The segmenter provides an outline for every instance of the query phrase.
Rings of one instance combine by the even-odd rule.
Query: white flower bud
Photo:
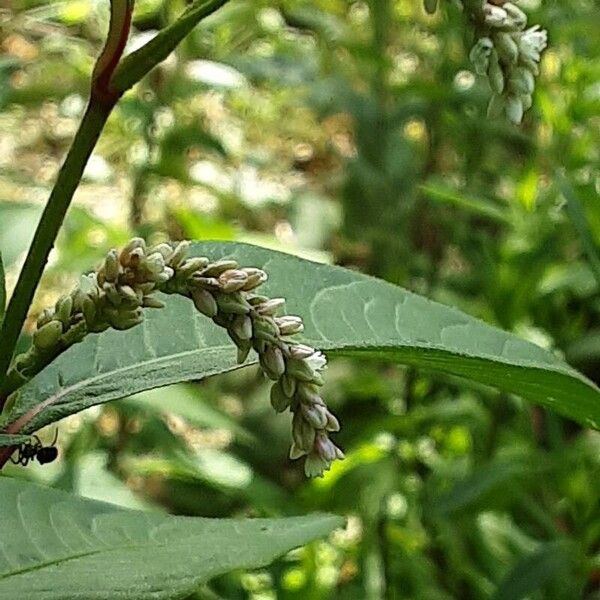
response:
[[[506,113],[508,118],[512,123],[516,124],[520,124],[522,120],[524,111],[523,103],[520,97],[515,95],[511,95],[506,98]]]
[[[519,46],[510,33],[500,32],[494,36],[496,49],[500,57],[502,57],[507,63],[516,64],[519,54]]]
[[[480,75],[486,75],[489,65],[489,61],[491,53],[494,47],[493,41],[489,38],[485,37],[478,40],[471,50],[469,57],[476,71]]]
[[[502,8],[489,4],[484,4],[484,18],[485,22],[488,26],[497,28],[504,27],[509,24],[509,17],[507,12]]]
[[[497,53],[494,49],[491,54],[487,73],[492,90],[497,94],[502,94],[505,84],[504,74],[500,65]]]
[[[515,5],[509,2],[503,4],[502,8],[507,14],[511,25],[516,29],[520,30],[524,28],[527,24],[527,17],[525,13],[519,8]]]

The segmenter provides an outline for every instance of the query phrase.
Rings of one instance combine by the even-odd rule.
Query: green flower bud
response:
[[[142,300],[142,307],[160,309],[166,307],[165,303],[151,296],[144,296]]]
[[[250,342],[244,343],[242,340],[237,346],[237,363],[240,364],[244,363],[247,358],[252,346]]]
[[[279,329],[280,335],[292,335],[300,333],[304,330],[304,326],[303,322],[301,318],[297,316],[288,315],[277,319],[275,321]]]
[[[189,241],[181,241],[175,248],[172,253],[169,263],[172,267],[177,268],[182,264],[186,257],[189,251],[190,245],[191,245]]]
[[[294,395],[296,391],[297,387],[297,383],[295,379],[286,373],[280,378],[280,383],[282,390],[287,397],[291,399]]]
[[[110,303],[114,306],[119,306],[122,302],[122,297],[118,292],[114,283],[105,282],[102,288],[105,294]]]
[[[328,413],[327,409],[323,406],[319,404],[302,404],[301,407],[302,414],[306,421],[314,428],[318,430],[324,429],[326,426],[328,421],[327,417]]]
[[[208,265],[201,273],[202,276],[207,277],[218,277],[226,271],[238,268],[238,263],[233,260],[221,260],[214,263]]]
[[[497,94],[502,94],[505,86],[505,81],[503,72],[499,62],[497,53],[494,49],[491,54],[487,73],[492,90]]]
[[[248,314],[250,311],[250,306],[239,292],[235,292],[230,294],[222,293],[216,293],[216,300],[220,311],[227,313],[238,314]]]
[[[522,101],[520,97],[513,95],[509,95],[506,100],[506,112],[507,116],[512,123],[516,124],[520,124],[523,117],[524,109]]]
[[[302,403],[311,404],[324,404],[319,394],[318,390],[318,386],[311,382],[299,382],[297,385],[296,394],[298,398]]]
[[[113,249],[108,252],[105,259],[104,264],[104,274],[107,282],[116,282],[119,274],[119,257],[117,251]]]
[[[164,258],[162,254],[158,252],[154,252],[146,256],[142,263],[144,269],[153,275],[157,275],[163,272],[165,268],[165,262]]]
[[[251,319],[246,315],[237,315],[233,321],[232,325],[232,329],[236,336],[241,340],[251,340],[253,331],[252,323]]]
[[[177,272],[180,277],[186,278],[191,276],[198,271],[200,271],[206,267],[209,263],[208,258],[202,257],[196,257],[185,260],[177,269]]]
[[[245,284],[242,289],[244,291],[250,291],[255,289],[267,281],[267,273],[260,269],[252,268],[244,268],[243,270],[247,275],[247,279]]]
[[[173,249],[171,245],[167,243],[160,243],[152,248],[147,252],[150,254],[159,253],[163,258],[165,262],[168,262],[171,258],[173,254]]]
[[[285,411],[289,406],[292,400],[284,393],[280,381],[272,385],[270,393],[270,400],[272,406],[276,412],[281,413]]]
[[[511,34],[503,32],[499,32],[494,37],[496,49],[500,57],[502,57],[507,63],[516,64],[519,54],[519,47],[511,35]]]
[[[248,277],[244,271],[237,269],[230,269],[221,274],[218,279],[222,290],[226,293],[236,292],[242,289],[247,281]]]
[[[141,292],[139,296],[133,288],[128,285],[120,285],[117,289],[118,292],[123,299],[130,302],[135,303],[139,305],[141,302]]]
[[[86,324],[90,328],[94,322],[96,318],[97,311],[95,303],[87,294],[82,303],[82,310]]]
[[[287,373],[301,381],[311,383],[315,381],[316,372],[310,367],[304,359],[300,360],[291,358],[287,364]]]
[[[217,302],[211,293],[203,289],[194,289],[191,293],[194,304],[197,310],[206,316],[212,318],[216,316],[218,311]]]
[[[66,328],[68,325],[71,317],[71,313],[73,306],[73,299],[69,296],[62,296],[57,302],[55,306],[55,315],[63,324]]]
[[[140,308],[133,309],[135,310],[116,311],[116,314],[111,314],[110,322],[113,327],[118,330],[127,330],[139,324],[143,321],[143,314]]]
[[[39,329],[36,330],[33,335],[33,343],[35,347],[41,350],[48,350],[56,346],[59,341],[62,334],[62,326],[61,321],[53,320],[44,325]]]
[[[277,339],[279,332],[278,326],[271,317],[259,316],[253,319],[253,331],[256,338],[268,340],[272,340]]]
[[[340,429],[340,425],[338,420],[331,412],[327,411],[327,423],[325,429],[330,432],[338,432]]]
[[[315,439],[315,429],[307,422],[305,420],[301,414],[297,412],[294,415],[292,425],[292,435],[296,448],[305,452],[309,452],[312,450]]]
[[[281,309],[285,306],[285,298],[274,298],[266,301],[254,307],[259,315],[266,315],[273,316]]]
[[[122,250],[119,255],[119,261],[123,267],[128,267],[131,263],[131,259],[133,251],[138,249],[141,250],[141,254],[145,253],[146,246],[145,241],[141,238],[132,238],[128,243]],[[140,257],[139,256],[139,251],[136,256]]]
[[[36,325],[38,329],[42,327],[46,324],[53,320],[54,316],[54,312],[53,310],[45,308],[38,317]]]
[[[515,5],[509,2],[503,4],[502,8],[507,14],[514,28],[521,30],[525,28],[527,24],[527,17],[525,13],[519,8]]]
[[[264,352],[260,357],[260,363],[266,375],[272,380],[276,381],[285,373],[286,367],[282,351],[278,348],[269,344]]]

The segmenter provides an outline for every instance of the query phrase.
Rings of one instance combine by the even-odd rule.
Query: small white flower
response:
[[[315,371],[319,371],[325,367],[327,363],[327,359],[323,353],[319,351],[315,351],[310,357],[305,358],[306,363]]]
[[[547,47],[547,31],[540,29],[539,25],[536,25],[523,32],[518,41],[520,51],[524,58],[536,62],[540,61],[542,51]]]

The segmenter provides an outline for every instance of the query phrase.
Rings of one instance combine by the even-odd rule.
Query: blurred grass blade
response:
[[[243,264],[264,268],[271,278],[264,288],[266,294],[287,297],[289,313],[302,315],[305,320],[305,340],[314,346],[340,354],[388,360],[459,376],[483,383],[543,405],[584,424],[598,428],[600,423],[600,389],[550,352],[456,310],[421,297],[380,280],[355,272],[240,243],[209,242],[194,244],[193,253],[217,259],[231,257]],[[165,297],[167,308],[148,312],[143,324],[125,332],[109,331],[89,337],[66,352],[19,390],[7,422],[21,423],[14,431],[29,432],[91,406],[164,385],[197,379],[237,369],[236,350],[225,332],[195,311],[192,303],[181,297]]]
[[[527,473],[532,468],[519,462],[494,462],[480,469],[464,479],[456,483],[450,491],[435,498],[432,505],[432,512],[437,516],[444,516],[465,508],[482,499],[501,487],[507,486],[518,476]]]
[[[282,519],[213,519],[178,517],[157,513],[123,509],[116,506],[82,498],[17,480],[0,478],[0,528],[2,532],[0,562],[0,599],[33,598],[41,600],[98,599],[156,600],[185,597],[209,579],[236,569],[265,566],[286,552],[328,534],[344,523],[340,517],[320,514]]]
[[[567,212],[578,234],[592,270],[599,287],[600,285],[600,255],[599,250],[595,242],[588,224],[584,209],[581,203],[569,181],[563,177],[557,174],[557,179],[560,190],[566,201],[566,206]]]
[[[573,549],[570,545],[562,541],[558,541],[541,545],[536,551],[520,560],[511,570],[500,584],[492,600],[520,600],[539,590],[545,585],[552,582],[554,591],[568,585],[568,577]],[[578,594],[573,595],[557,593],[551,597],[577,598]],[[542,595],[538,597],[548,597]]]
[[[500,207],[496,206],[488,201],[459,194],[453,189],[431,182],[419,186],[419,190],[427,197],[432,200],[443,203],[452,205],[478,216],[485,217],[493,221],[507,225],[511,225],[511,220]]]

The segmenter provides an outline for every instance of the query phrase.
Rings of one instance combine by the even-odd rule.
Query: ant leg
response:
[[[16,460],[12,456],[11,454],[10,459],[10,461],[14,464],[19,464],[20,462],[20,457],[21,459],[20,453]]]
[[[56,442],[57,442],[58,434],[58,428],[56,428],[55,431],[54,437],[52,443],[51,442],[50,446],[55,446]]]

